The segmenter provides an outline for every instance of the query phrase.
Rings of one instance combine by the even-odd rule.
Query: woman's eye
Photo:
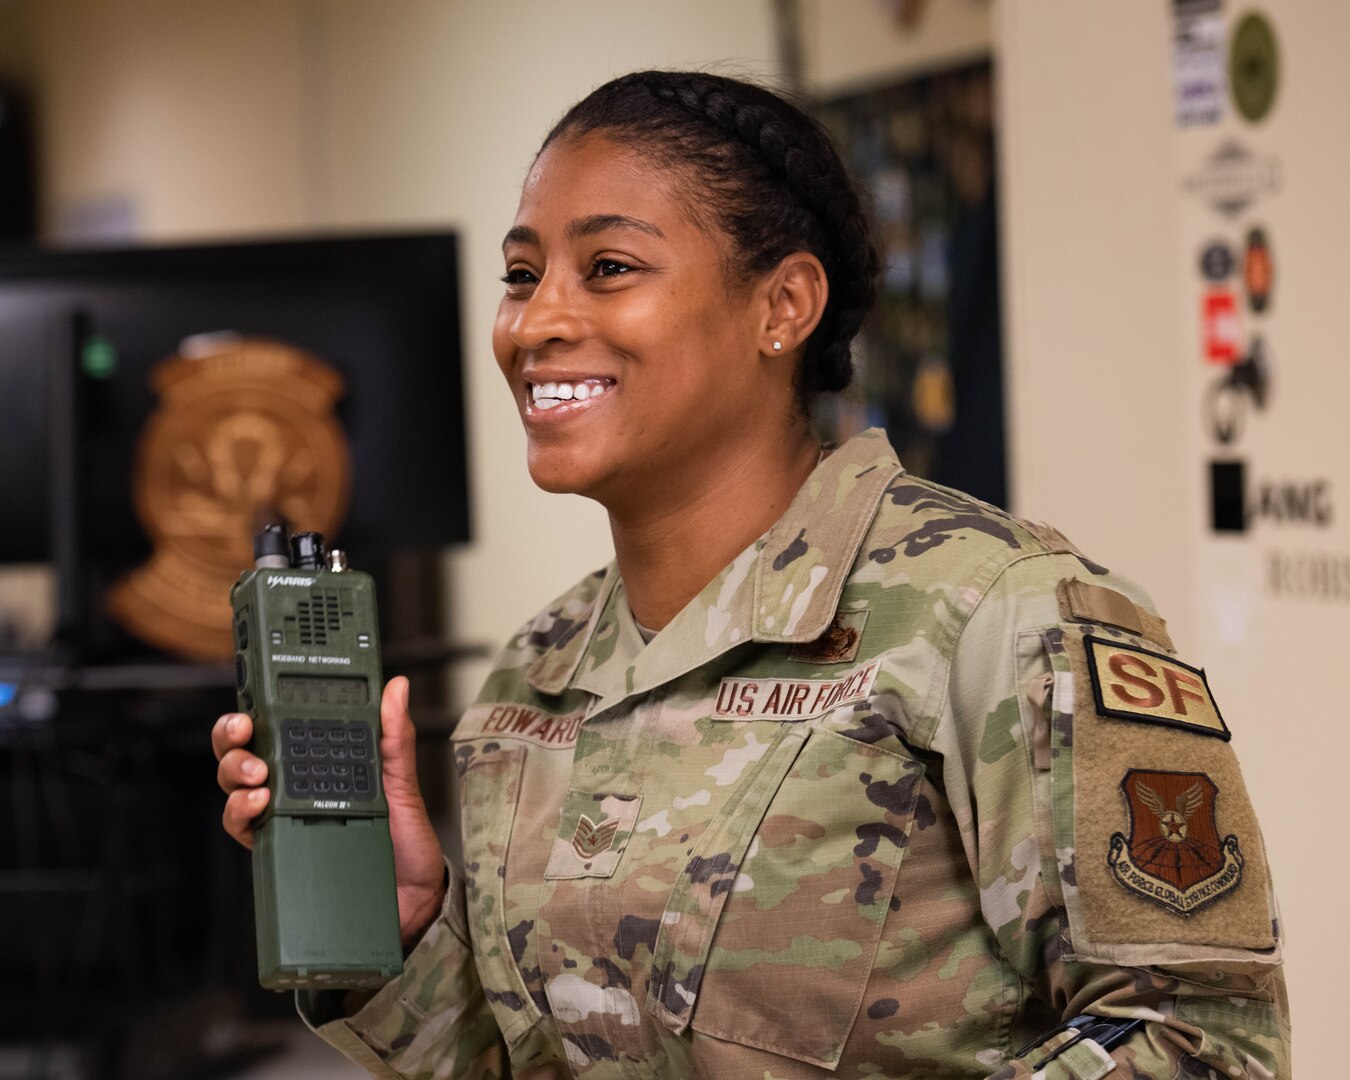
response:
[[[616,277],[628,272],[633,268],[627,264],[613,259],[597,259],[593,265],[592,272],[595,277]]]
[[[509,286],[515,286],[529,284],[535,282],[535,277],[531,271],[521,268],[513,268],[508,270],[501,278],[502,282]]]

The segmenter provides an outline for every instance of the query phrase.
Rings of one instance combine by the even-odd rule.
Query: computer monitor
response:
[[[0,563],[77,561],[96,583],[105,583],[147,558],[151,547],[133,504],[133,474],[142,430],[157,406],[150,373],[196,334],[226,333],[279,341],[311,353],[340,374],[346,385],[335,411],[351,450],[351,487],[346,518],[335,538],[366,566],[398,552],[462,543],[469,535],[455,236],[441,233],[205,246],[0,253]],[[74,421],[70,441],[59,431],[62,418]]]

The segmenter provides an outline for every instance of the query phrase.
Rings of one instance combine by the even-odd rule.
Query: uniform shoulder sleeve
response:
[[[1101,1076],[1126,1062],[1141,1076],[1176,1076],[1182,1064],[1202,1064],[1227,1077],[1288,1076],[1287,1010],[1280,966],[1280,930],[1260,833],[1236,758],[1231,733],[1202,669],[1177,655],[1146,594],[1076,556],[1045,552],[1011,562],[983,594],[962,629],[952,654],[946,698],[934,748],[942,752],[949,795],[974,852],[982,909],[1001,950],[1033,995],[1068,1021],[1081,1014],[1141,1022],[1106,1050],[1073,1028],[1031,1035],[1029,1053],[1008,1063],[999,1078],[1027,1076],[1062,1044],[1078,1039],[1047,1064],[1046,1078]]]

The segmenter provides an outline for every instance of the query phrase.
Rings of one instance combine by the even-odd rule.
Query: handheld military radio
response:
[[[301,532],[288,539],[282,526],[268,526],[255,538],[255,566],[232,587],[238,703],[254,722],[251,750],[268,764],[272,798],[256,826],[252,859],[260,983],[270,989],[378,987],[403,968],[393,858],[379,752],[379,704],[382,682],[373,581],[368,574],[348,570],[342,551],[325,552],[321,535]]]

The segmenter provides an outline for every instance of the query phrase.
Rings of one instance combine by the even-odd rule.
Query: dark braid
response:
[[[598,88],[571,109],[551,131],[543,147],[563,137],[598,133],[653,155],[661,165],[680,171],[689,180],[695,209],[710,215],[733,242],[733,272],[750,277],[767,272],[792,251],[808,250],[820,259],[829,277],[830,297],[819,325],[808,340],[798,379],[798,392],[804,406],[818,392],[843,390],[853,378],[849,347],[873,303],[878,260],[860,197],[830,138],[819,123],[777,95],[753,84],[715,75],[690,72],[642,71],[623,76]]]

